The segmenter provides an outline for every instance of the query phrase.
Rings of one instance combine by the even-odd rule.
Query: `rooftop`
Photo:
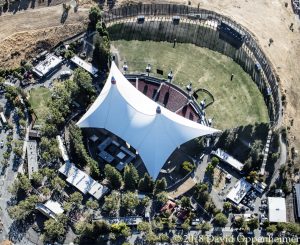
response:
[[[45,59],[36,66],[33,68],[33,72],[40,77],[42,77],[46,75],[49,72],[60,64],[62,63],[62,59],[52,54],[49,54]]]
[[[286,222],[286,207],[285,198],[277,197],[268,197],[269,213],[269,222]]]
[[[97,199],[100,199],[108,190],[108,188],[104,186],[97,182],[92,178],[84,172],[77,168],[73,163],[67,162],[59,169],[59,172],[67,177],[66,181],[70,184],[77,188],[78,190],[84,194],[88,193]]]
[[[91,64],[83,60],[79,57],[75,55],[72,59],[71,57],[71,61],[78,66],[82,68],[94,76],[95,76],[97,72],[98,74],[98,69],[96,68]]]
[[[32,140],[28,141],[27,142],[27,157],[28,169],[28,173],[29,179],[31,179],[32,173],[38,171],[39,167],[38,169],[37,154],[37,142]]]
[[[58,144],[61,154],[62,157],[65,162],[68,161],[69,161],[69,157],[67,153],[66,149],[60,136],[59,135],[55,138],[57,138]]]
[[[227,198],[236,204],[239,204],[243,198],[244,198],[247,193],[251,188],[251,184],[247,182],[244,178],[242,178],[236,183],[229,193],[228,192]]]
[[[36,205],[36,209],[43,213],[45,215],[50,218],[56,219],[56,216],[62,214],[64,211],[60,203],[50,200],[48,200],[45,204],[40,203]]]
[[[243,170],[243,164],[231,156],[219,148],[211,153],[215,155],[223,161],[225,162],[240,172]]]

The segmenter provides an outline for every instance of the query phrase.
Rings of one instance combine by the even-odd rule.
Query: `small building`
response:
[[[160,211],[163,212],[170,214],[173,212],[176,206],[176,203],[170,200],[168,200],[166,204],[162,207]]]
[[[85,194],[89,194],[98,200],[102,197],[107,193],[109,189],[106,187],[97,182],[92,178],[84,172],[76,167],[74,164],[67,161],[59,170],[59,172],[67,178],[66,181],[71,185],[78,189],[81,193]]]
[[[31,178],[33,173],[38,171],[39,170],[37,158],[37,142],[33,140],[29,140],[28,142],[27,140],[27,160],[28,174],[30,180]]]
[[[228,192],[227,199],[228,199],[234,203],[234,204],[238,205],[248,192],[251,188],[251,184],[246,181],[245,178],[242,178],[236,183],[229,193]]]
[[[69,157],[67,153],[67,151],[65,147],[62,139],[61,136],[57,135],[57,140],[60,152],[61,152],[62,159],[66,162],[69,161]]]
[[[285,222],[287,221],[286,210],[286,205],[285,198],[279,197],[268,197],[268,201],[269,217],[269,222]]]
[[[230,165],[231,167],[239,172],[242,172],[244,165],[240,162],[231,156],[230,155],[219,148],[215,151],[212,151],[212,154],[216,156],[222,161]]]
[[[76,65],[79,67],[83,68],[85,70],[92,75],[92,76],[97,77],[98,69],[96,68],[91,64],[83,60],[79,57],[75,55],[75,56],[71,58],[71,61]]]
[[[40,78],[42,78],[46,76],[52,71],[53,71],[59,67],[62,63],[63,60],[59,57],[58,57],[53,54],[49,54],[46,58],[35,66],[32,71]]]
[[[294,188],[295,190],[295,197],[296,203],[295,201],[296,207],[296,214],[298,219],[300,219],[300,183],[296,183]]]
[[[42,204],[43,203],[39,203],[36,205],[36,209],[38,210],[46,216],[50,218],[52,218],[56,220],[56,217],[64,212],[64,211],[60,203],[50,200],[49,199],[46,203]]]
[[[41,135],[40,137],[40,131],[39,130],[35,130],[31,129],[30,131],[29,129],[29,138],[34,139],[40,139]]]

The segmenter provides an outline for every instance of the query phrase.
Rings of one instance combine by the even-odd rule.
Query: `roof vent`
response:
[[[156,111],[157,114],[160,114],[161,113],[161,109],[160,106],[157,106]]]
[[[114,77],[112,75],[111,82],[112,84],[116,84],[116,81]]]

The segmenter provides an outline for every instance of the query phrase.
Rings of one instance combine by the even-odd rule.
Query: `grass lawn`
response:
[[[30,94],[29,101],[32,106],[32,108],[34,111],[38,119],[37,118],[37,123],[40,124],[48,113],[48,109],[47,104],[50,99],[51,95],[51,91],[48,88],[40,87],[38,88],[37,88],[30,90]]]
[[[194,91],[198,88],[204,88],[210,91],[213,95],[215,99],[214,104],[207,108],[206,114],[209,118],[214,118],[214,127],[221,129],[231,128],[237,126],[251,124],[257,122],[268,122],[269,120],[266,106],[259,90],[248,74],[236,63],[228,57],[216,52],[190,44],[177,44],[175,49],[172,43],[147,41],[130,41],[120,40],[112,42],[113,47],[116,48],[120,58],[119,65],[122,66],[124,61],[127,61],[129,72],[145,72],[145,67],[149,62],[152,66],[152,72],[155,72],[157,68],[162,69],[166,76],[171,69],[174,75],[174,82],[183,88],[192,81]],[[234,80],[230,81],[231,74],[234,74]],[[154,76],[159,76],[155,73]]]

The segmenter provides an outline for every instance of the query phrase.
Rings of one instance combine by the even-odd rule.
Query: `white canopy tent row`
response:
[[[110,73],[102,91],[93,104],[78,122],[77,125],[81,128],[103,128],[113,133],[127,142],[136,149],[144,163],[151,177],[156,179],[161,169],[174,150],[182,144],[194,138],[219,132],[220,131],[192,121],[181,116],[161,106],[146,96],[134,87],[124,76],[113,62],[111,68]]]

